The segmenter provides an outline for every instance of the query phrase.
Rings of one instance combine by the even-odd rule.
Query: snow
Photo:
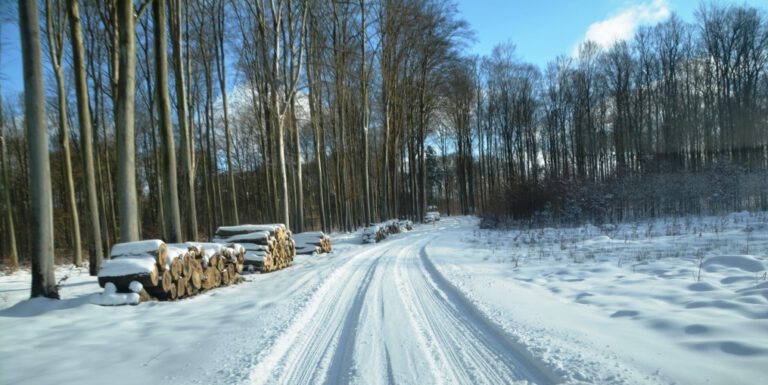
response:
[[[114,258],[115,257],[127,255],[142,255],[157,251],[163,244],[163,241],[158,239],[151,240],[148,240],[132,242],[120,243],[113,245],[110,255]]]
[[[266,231],[261,231],[257,232],[251,232],[249,233],[236,235],[226,238],[225,243],[238,243],[242,244],[251,243],[255,243],[255,241],[262,241],[270,239],[270,233]]]
[[[0,383],[51,384],[150,383],[156,384],[397,383],[442,384],[556,383],[573,384],[760,384],[768,357],[768,232],[756,230],[768,222],[767,213],[738,213],[719,217],[671,218],[613,225],[500,231],[478,230],[476,217],[445,217],[435,225],[420,226],[373,245],[359,245],[360,233],[331,234],[335,252],[316,256],[298,255],[291,267],[269,274],[246,275],[244,284],[219,288],[182,301],[141,303],[137,306],[95,306],[128,303],[137,293],[116,295],[100,288],[86,268],[57,267],[56,276],[62,300],[29,299],[30,271],[20,271],[0,278]]]
[[[108,293],[105,291],[104,293],[91,295],[90,299],[90,303],[95,305],[106,306],[135,305],[139,304],[140,300],[139,294],[135,293]]]
[[[139,282],[135,281],[131,281],[129,285],[129,290],[134,293],[140,293],[143,289],[143,285]]]
[[[124,276],[132,274],[144,274],[149,273],[155,268],[156,260],[153,256],[144,254],[146,255],[132,255],[110,260],[104,261],[99,272],[99,277],[113,277]]]

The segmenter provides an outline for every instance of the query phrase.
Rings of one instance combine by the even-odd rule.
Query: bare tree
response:
[[[91,240],[89,271],[92,276],[98,274],[103,256],[101,233],[101,226],[98,205],[98,198],[96,190],[96,181],[94,167],[94,156],[93,133],[91,121],[91,115],[84,57],[84,48],[82,39],[80,13],[77,0],[67,0],[67,7],[69,19],[71,40],[73,56],[73,67],[77,97],[78,119],[79,123],[84,172],[85,176],[89,233]]]
[[[18,0],[20,35],[25,37],[21,42],[24,78],[26,131],[30,156],[29,163],[29,185],[32,208],[32,229],[34,237],[32,253],[32,276],[31,297],[41,296],[58,299],[59,295],[53,271],[54,255],[54,243],[52,197],[48,145],[48,134],[46,121],[38,12],[37,1]]]
[[[156,82],[158,93],[159,114],[162,148],[164,178],[165,184],[163,191],[164,196],[163,201],[165,208],[165,224],[170,242],[181,242],[182,238],[176,169],[176,153],[171,116],[170,99],[168,87],[167,33],[166,28],[166,9],[165,0],[153,0],[154,53],[154,63]]]
[[[66,36],[66,8],[62,1],[58,1],[46,0],[45,5],[47,42],[57,85],[58,113],[59,138],[63,153],[65,167],[67,194],[67,201],[72,221],[72,229],[74,256],[74,262],[77,267],[82,266],[82,252],[79,221],[74,188],[74,179],[72,171],[71,154],[69,143],[69,135],[67,125],[67,112],[66,89],[64,77],[63,59]]]
[[[192,120],[188,113],[187,103],[188,104],[182,48],[182,17],[181,0],[169,0],[170,9],[169,11],[170,31],[172,44],[174,81],[176,89],[177,110],[177,119],[180,135],[181,158],[184,187],[183,191],[186,196],[186,202],[185,212],[187,220],[187,239],[197,239],[197,212],[195,188],[195,177],[193,155],[194,151],[193,134],[190,124]]]
[[[118,46],[113,48],[118,51],[119,58],[116,106],[117,171],[117,186],[118,204],[120,216],[120,242],[139,241],[139,228],[136,183],[136,165],[134,128],[136,55],[134,26],[135,20],[133,0],[117,0],[116,9]]]
[[[229,109],[227,96],[226,81],[226,56],[224,43],[225,35],[224,31],[226,26],[225,21],[226,14],[223,0],[218,0],[212,5],[214,21],[213,23],[214,57],[222,100],[223,121],[224,123],[225,146],[229,185],[229,190],[232,207],[231,219],[234,224],[239,224],[239,218],[233,166],[232,161],[232,135],[230,129]]]

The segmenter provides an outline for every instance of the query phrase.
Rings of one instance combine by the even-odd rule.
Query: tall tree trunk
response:
[[[301,158],[300,129],[296,117],[295,107],[296,109],[295,97],[291,97],[290,106],[293,129],[295,135],[296,153],[296,200],[297,222],[294,230],[299,233],[304,231],[304,197],[302,171]]]
[[[191,124],[192,120],[188,113],[187,104],[187,94],[184,71],[183,56],[181,44],[182,39],[181,26],[182,17],[181,0],[170,0],[170,13],[169,17],[173,56],[173,66],[177,103],[177,120],[180,134],[181,158],[184,188],[186,196],[186,219],[187,239],[193,240],[197,239],[197,210],[196,205],[194,168],[192,139],[193,139]]]
[[[153,0],[153,10],[154,46],[156,86],[158,90],[159,118],[162,144],[163,170],[165,185],[163,189],[163,204],[165,208],[165,224],[168,234],[168,241],[172,243],[182,242],[182,237],[176,168],[176,155],[171,115],[170,100],[168,86],[168,70],[166,28],[166,11],[165,0]]]
[[[120,242],[139,241],[139,231],[136,180],[134,120],[135,97],[135,71],[136,61],[133,0],[116,0],[119,40],[119,59],[116,116],[117,166],[117,184],[120,221]]]
[[[44,91],[37,1],[18,0],[20,35],[24,37],[21,42],[23,64],[25,116],[29,156],[29,182],[33,239],[32,254],[32,274],[31,297],[41,296],[58,299],[59,295],[55,279],[53,266],[54,260],[54,241],[52,195]]]
[[[214,55],[219,83],[222,99],[225,141],[226,145],[226,156],[230,197],[232,206],[232,220],[235,225],[239,224],[239,217],[237,201],[237,196],[235,186],[231,152],[232,143],[229,124],[228,107],[226,84],[226,72],[224,42],[225,15],[224,8],[224,2],[222,1],[217,5],[218,9],[215,12],[216,21],[214,23],[214,29],[215,41],[214,48],[215,52]]]
[[[318,66],[319,55],[316,54],[316,41],[319,37],[316,29],[316,20],[313,15],[311,27],[312,35],[312,43],[306,45],[308,63],[306,71],[307,77],[309,100],[310,116],[314,139],[317,170],[318,186],[318,204],[322,231],[328,231],[326,208],[324,195],[325,194],[323,171],[323,155],[320,126],[319,122],[322,112],[318,102],[321,96],[320,85],[317,81],[316,73]],[[309,58],[312,58],[312,66],[309,65]]]
[[[362,19],[361,24],[361,73],[362,103],[362,113],[363,149],[364,155],[363,159],[364,209],[364,223],[366,227],[372,222],[371,211],[370,177],[369,172],[370,154],[368,134],[369,126],[368,80],[368,76],[366,70],[366,27],[366,19],[365,0],[360,0],[361,15]]]
[[[8,167],[6,157],[6,148],[2,124],[4,121],[2,111],[2,102],[0,102],[0,166],[2,167],[3,195],[4,205],[6,209],[5,217],[7,224],[10,247],[9,266],[11,270],[15,270],[19,267],[18,260],[18,255],[15,230],[10,194],[10,182],[8,174]]]
[[[72,170],[67,121],[67,107],[62,58],[64,50],[65,30],[63,25],[66,21],[62,4],[58,1],[55,8],[50,0],[46,0],[45,5],[47,41],[57,86],[58,112],[58,122],[60,139],[65,165],[66,192],[68,209],[71,215],[74,258],[74,264],[78,267],[82,266],[82,253],[79,220],[74,188],[74,179]]]
[[[67,0],[73,58],[79,124],[86,188],[86,195],[88,210],[88,223],[91,242],[89,265],[89,273],[93,276],[97,275],[103,258],[103,254],[101,234],[101,226],[98,205],[98,200],[94,167],[94,156],[93,133],[86,74],[79,8],[77,0]]]

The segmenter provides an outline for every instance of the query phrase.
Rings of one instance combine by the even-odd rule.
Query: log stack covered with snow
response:
[[[327,253],[331,252],[331,242],[330,237],[321,231],[317,231],[313,232],[306,232],[292,235],[296,245],[296,254],[300,254]]]
[[[250,224],[235,226],[224,226],[217,228],[213,241],[219,243],[238,243],[244,248],[244,264],[249,271],[258,270],[262,272],[269,272],[291,266],[296,252],[296,245],[289,230],[287,230],[284,224],[267,224],[257,225]]]
[[[414,224],[409,220],[404,220],[400,221],[394,219],[379,223],[374,223],[363,229],[362,243],[375,243],[385,239],[390,235],[412,230]]]
[[[244,268],[245,249],[241,245],[233,244],[199,243],[191,242],[180,244],[166,244],[159,239],[115,244],[110,254],[111,259],[103,263],[98,278],[99,284],[106,289],[103,296],[112,296],[116,293],[137,293],[143,301],[153,298],[161,300],[172,300],[191,296],[203,291],[241,281],[240,274]]]

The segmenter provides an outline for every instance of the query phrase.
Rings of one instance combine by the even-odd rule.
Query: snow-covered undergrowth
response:
[[[764,213],[736,213],[719,217],[665,219],[627,224],[503,231],[477,230],[466,232],[464,222],[448,226],[426,249],[428,260],[481,310],[526,346],[531,352],[572,382],[603,383],[749,384],[763,381],[768,363],[768,216]]]

